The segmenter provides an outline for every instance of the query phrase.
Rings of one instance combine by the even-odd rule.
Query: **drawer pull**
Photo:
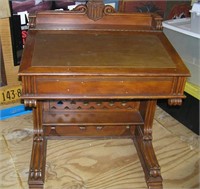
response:
[[[102,130],[103,126],[97,126],[96,129],[98,130]]]
[[[86,127],[85,126],[81,126],[79,127],[81,131],[87,130],[86,129]]]

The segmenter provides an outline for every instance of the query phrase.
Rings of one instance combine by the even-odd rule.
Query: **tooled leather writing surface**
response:
[[[78,66],[85,67],[120,67],[143,68],[175,68],[175,65],[170,56],[163,45],[160,40],[156,35],[150,34],[146,34],[134,33],[127,35],[127,33],[112,34],[96,32],[89,34],[79,33],[81,34],[68,34],[59,31],[59,32],[50,33],[37,32],[35,40],[35,45],[32,62],[32,66],[67,66],[74,67]]]

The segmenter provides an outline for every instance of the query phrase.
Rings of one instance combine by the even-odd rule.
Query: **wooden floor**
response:
[[[146,188],[143,172],[134,146],[131,140],[127,139],[111,139],[107,140],[76,140],[48,141],[45,189],[133,189]],[[180,189],[200,188],[199,169],[199,162],[200,158],[199,151],[199,137],[193,133],[159,108],[157,108],[154,123],[153,134],[154,140],[153,144],[162,172],[164,189]],[[9,119],[0,122],[1,137],[0,140],[0,189],[28,189],[27,181],[32,143],[32,114],[22,116]]]

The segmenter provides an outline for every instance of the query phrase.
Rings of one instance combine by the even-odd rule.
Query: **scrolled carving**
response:
[[[109,13],[114,13],[115,11],[115,10],[112,6],[108,5],[104,5],[104,3],[100,0],[90,0],[92,1],[88,1],[86,5],[79,5],[72,10],[74,11],[87,14],[88,18],[89,18],[95,21],[100,19],[104,16],[103,15],[111,14]]]
[[[182,99],[178,98],[176,99],[168,99],[168,104],[171,106],[178,106],[182,105]]]
[[[87,13],[87,6],[85,5],[81,5],[83,4],[77,6],[72,10],[75,11],[82,13]]]
[[[25,99],[24,101],[24,105],[27,107],[34,108],[37,106],[37,101],[33,99]]]
[[[106,5],[104,8],[104,14],[116,13],[114,12],[116,12],[114,8],[115,7],[109,6],[111,5]]]

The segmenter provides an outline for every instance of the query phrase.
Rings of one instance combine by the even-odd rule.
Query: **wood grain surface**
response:
[[[45,189],[133,189],[146,188],[146,184],[144,178],[144,174],[139,161],[134,145],[130,139],[105,139],[100,140],[52,140],[48,142]],[[164,180],[163,184],[165,189],[177,189],[181,188],[190,189],[200,188],[199,173],[199,137],[159,108],[157,108],[154,122],[153,145],[161,168],[162,174]],[[27,181],[32,144],[32,114],[22,116],[9,119],[0,122],[0,128],[1,132],[0,139],[0,189],[28,189]]]

